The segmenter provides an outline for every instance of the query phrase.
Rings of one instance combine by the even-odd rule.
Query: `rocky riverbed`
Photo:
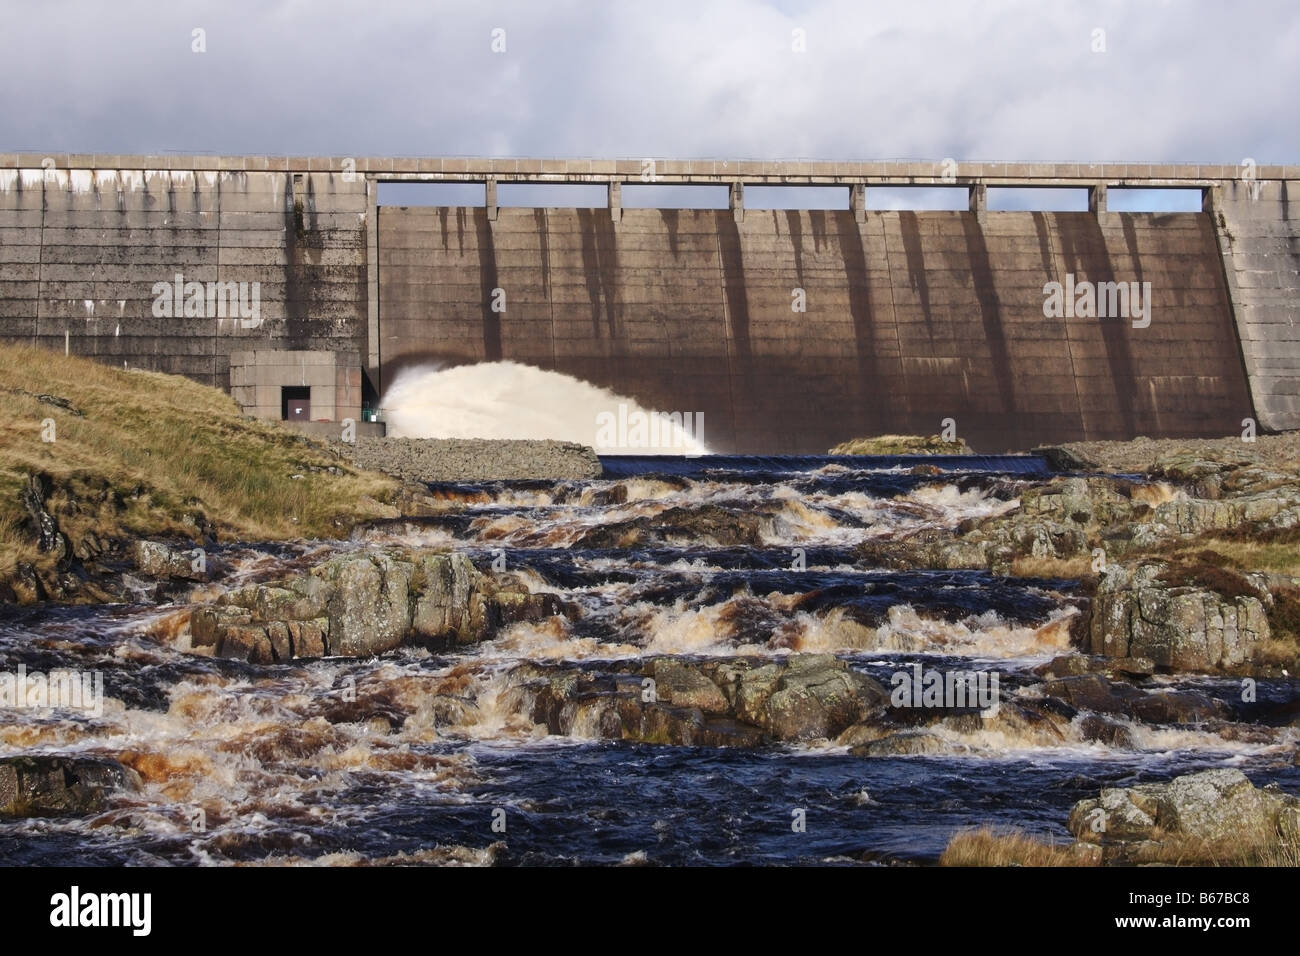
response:
[[[601,478],[407,484],[383,517],[355,527],[347,540],[217,545],[196,527],[192,538],[134,542],[117,562],[78,559],[87,550],[33,498],[33,533],[66,540],[65,574],[116,600],[102,606],[10,605],[0,632],[0,670],[32,684],[58,670],[102,675],[99,713],[70,706],[12,704],[0,744],[0,857],[17,861],[316,862],[935,862],[954,835],[985,824],[1022,828],[1045,839],[1079,843],[1078,861],[1109,864],[1159,860],[1154,844],[1177,839],[1185,862],[1222,845],[1194,827],[1178,778],[1207,771],[1238,774],[1188,792],[1232,805],[1243,785],[1263,794],[1239,823],[1255,846],[1287,840],[1300,718],[1296,636],[1300,599],[1291,551],[1300,527],[1300,474],[1284,457],[1241,446],[1155,448],[1142,469],[1102,472],[1095,447],[1052,449],[1030,458],[605,459]],[[1093,802],[1131,822],[1097,830]]]

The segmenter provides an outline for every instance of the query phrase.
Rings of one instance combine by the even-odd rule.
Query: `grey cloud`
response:
[[[0,48],[0,148],[40,151],[455,155],[1030,159],[1294,162],[1298,145],[1291,100],[1300,83],[1300,6],[1269,0],[1223,5],[1213,2],[1044,4],[1034,0],[766,3],[750,0],[594,4],[573,0],[431,4],[426,2],[92,3],[7,3]],[[191,53],[191,29],[206,30],[207,53]],[[506,53],[491,52],[491,30],[506,30]],[[1106,53],[1091,52],[1093,28],[1106,30]],[[805,31],[807,53],[791,51],[794,29]]]

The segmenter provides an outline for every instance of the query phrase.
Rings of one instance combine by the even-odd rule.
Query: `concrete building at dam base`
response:
[[[1241,432],[1248,418],[1264,431],[1300,428],[1300,230],[1290,202],[1300,186],[1299,166],[1078,164],[205,157],[0,154],[0,339],[83,355],[120,366],[178,373],[224,389],[252,416],[322,423],[370,420],[397,371],[412,364],[510,360],[573,375],[662,412],[704,415],[713,451],[747,453],[818,453],[845,439],[884,433],[937,433],[947,418],[975,449],[990,452],[1072,440],[1220,436]],[[409,207],[380,204],[379,186],[388,182],[481,183],[482,204]],[[599,208],[513,207],[497,202],[502,186],[599,185],[605,201]],[[990,211],[989,193],[1011,187],[1086,189],[1088,211]],[[750,209],[744,191],[755,186],[823,186],[844,190],[844,209]],[[960,212],[868,209],[873,187],[953,187],[966,191]],[[644,185],[725,187],[722,208],[632,208],[623,198]],[[1114,212],[1109,206],[1118,190],[1196,189],[1199,202],[1188,212]]]

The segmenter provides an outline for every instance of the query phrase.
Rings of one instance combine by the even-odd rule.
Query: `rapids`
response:
[[[1036,459],[904,461],[708,458],[608,458],[603,480],[436,487],[445,511],[431,518],[377,522],[347,542],[230,546],[223,555],[226,578],[194,589],[192,603],[233,585],[265,580],[343,549],[389,544],[463,550],[483,569],[498,561],[532,590],[556,592],[569,615],[515,625],[488,642],[441,654],[411,648],[380,659],[330,659],[257,667],[189,652],[189,602],[113,606],[0,609],[0,672],[101,671],[106,695],[101,715],[31,709],[0,710],[0,755],[31,752],[112,756],[138,771],[145,787],[92,816],[0,822],[0,861],[10,864],[674,863],[933,862],[955,829],[987,823],[1015,825],[1061,838],[1068,807],[1106,785],[1126,785],[1215,766],[1241,767],[1256,779],[1300,788],[1300,768],[1290,765],[1297,729],[1241,709],[1236,681],[1161,678],[1167,688],[1193,687],[1234,709],[1240,724],[1162,726],[1124,720],[1125,741],[1103,744],[1081,731],[1082,715],[1040,725],[1016,720],[1009,710],[977,727],[935,726],[932,751],[912,756],[855,756],[833,741],[723,749],[649,745],[601,739],[592,728],[551,736],[517,707],[508,676],[521,663],[542,662],[601,673],[652,657],[783,659],[797,652],[831,653],[883,683],[911,665],[997,669],[1006,703],[1033,695],[1033,667],[1067,650],[1076,589],[1069,580],[1008,579],[977,571],[892,571],[860,565],[856,545],[992,515],[1014,506],[1017,484],[1042,470]],[[632,548],[611,546],[601,538],[608,528],[708,506],[757,515],[754,544],[668,534]],[[1284,708],[1296,693],[1293,681],[1260,681],[1260,707]],[[794,809],[807,811],[807,832],[791,830]]]

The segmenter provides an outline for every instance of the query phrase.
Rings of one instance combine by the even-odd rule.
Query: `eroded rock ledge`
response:
[[[564,612],[557,594],[531,592],[513,576],[481,573],[465,554],[364,551],[336,556],[304,573],[269,584],[250,585],[221,595],[213,604],[196,608],[191,617],[191,642],[195,649],[207,649],[214,655],[262,664],[326,656],[364,656],[382,653],[407,643],[439,648],[472,643],[490,636],[501,626],[518,621],[536,619]]]

